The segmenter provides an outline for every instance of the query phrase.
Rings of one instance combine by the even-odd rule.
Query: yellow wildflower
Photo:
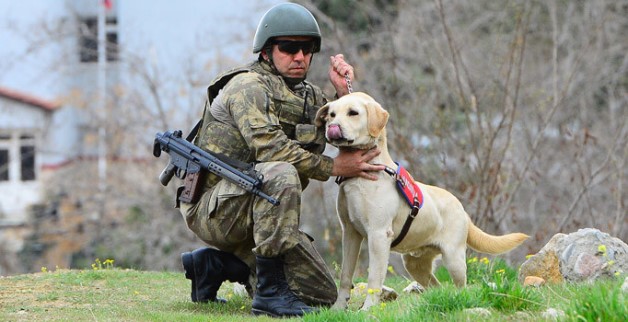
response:
[[[42,267],[41,268],[41,272],[45,273],[49,270],[46,269],[48,268],[44,266]]]
[[[482,264],[488,265],[490,261],[489,260],[487,257],[484,257],[480,260]]]

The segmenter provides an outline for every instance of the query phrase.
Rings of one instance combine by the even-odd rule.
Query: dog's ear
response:
[[[315,122],[315,126],[319,127],[324,126],[326,122],[325,119],[327,117],[328,113],[329,105],[331,103],[327,103],[318,110],[316,114],[314,122]]]
[[[380,104],[374,101],[373,101],[366,104],[367,115],[368,129],[368,133],[373,137],[379,137],[382,131],[385,127],[389,118],[389,114],[386,110],[382,108]]]

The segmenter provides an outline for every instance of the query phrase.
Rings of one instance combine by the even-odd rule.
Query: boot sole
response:
[[[196,287],[196,285],[194,277],[194,263],[192,253],[187,252],[181,254],[181,258],[185,274],[186,279],[190,279],[192,283],[191,288],[191,298],[192,302],[197,302]]]
[[[277,315],[270,312],[265,311],[256,309],[252,309],[251,312],[253,315],[258,316],[269,316],[275,318],[280,318],[285,316],[283,316]]]
[[[251,313],[256,316],[260,316],[262,315],[269,316],[275,318],[284,318],[301,317],[306,314],[309,313],[316,313],[314,312],[307,312],[303,311],[302,310],[300,314],[291,314],[281,315],[266,311],[253,308],[252,307]]]

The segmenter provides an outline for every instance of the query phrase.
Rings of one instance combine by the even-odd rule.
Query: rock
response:
[[[562,311],[557,309],[551,308],[549,308],[541,314],[542,317],[547,320],[556,320],[561,319],[565,317],[565,313]]]
[[[248,296],[248,292],[245,285],[238,283],[233,283],[233,291],[234,295],[245,297]]]
[[[626,277],[621,287],[621,289],[624,293],[628,293],[628,277]]]
[[[523,284],[525,286],[531,286],[538,287],[543,285],[547,282],[542,278],[537,276],[526,276],[524,281]]]
[[[398,293],[393,289],[384,285],[382,288],[381,293],[380,299],[383,301],[392,301],[398,298]],[[367,292],[376,292],[380,290],[369,290],[367,284],[368,283],[357,283],[354,287],[352,291],[354,294],[359,295],[366,295]]]
[[[570,234],[556,234],[550,240],[538,253],[532,256],[521,265],[519,276],[519,281],[524,282],[527,276],[536,276],[542,278],[549,283],[561,282],[565,280],[572,281],[590,281],[602,277],[613,277],[618,276],[628,271],[628,245],[619,239],[592,228],[586,228]]]
[[[541,278],[550,283],[558,283],[563,282],[564,278],[560,271],[560,266],[558,258],[553,250],[545,250],[545,246],[542,251],[529,258],[528,260],[521,265],[519,275],[520,282],[524,282],[526,276],[536,276]]]
[[[420,293],[418,294],[425,292],[425,288],[417,282],[415,281],[414,281],[407,286],[407,287],[403,289],[403,292],[408,293]]]
[[[462,310],[467,314],[474,315],[482,317],[487,317],[491,316],[491,312],[488,309],[479,307],[477,308],[469,308]]]
[[[384,285],[383,287],[381,299],[383,301],[392,301],[397,299],[398,295],[398,293],[393,289]]]

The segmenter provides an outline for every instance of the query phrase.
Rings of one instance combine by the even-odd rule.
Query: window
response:
[[[92,17],[88,18],[85,18],[80,21],[79,32],[79,48],[80,62],[87,63],[98,61],[98,21],[96,17]],[[107,17],[105,25],[106,37],[106,53],[107,61],[118,61],[118,46],[117,23],[117,19],[114,17]]]
[[[0,148],[0,181],[8,181],[9,179],[9,153],[8,149]]]
[[[1,134],[0,137],[0,182],[9,181],[32,181],[36,180],[36,153],[35,136],[28,134],[18,136],[16,132],[15,135]]]

